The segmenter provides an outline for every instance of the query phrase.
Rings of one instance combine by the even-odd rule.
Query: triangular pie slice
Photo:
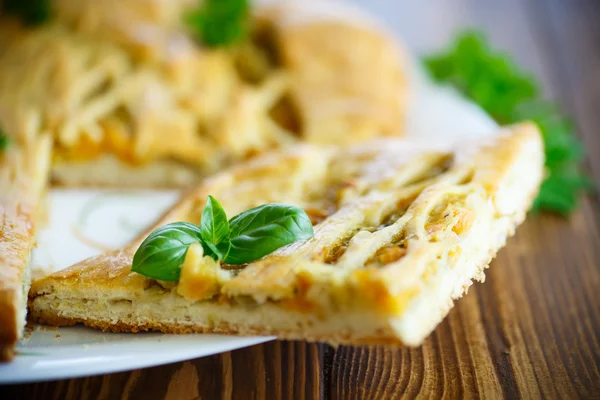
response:
[[[495,136],[480,142],[465,142],[448,146],[405,140],[376,141],[343,151],[307,146],[263,157],[213,176],[181,200],[156,226],[175,221],[199,222],[205,200],[209,193],[221,201],[229,216],[263,203],[280,202],[302,206],[314,221],[315,237],[282,248],[262,259],[237,270],[202,257],[201,246],[190,247],[178,285],[159,282],[130,272],[132,256],[147,232],[124,250],[95,257],[35,282],[30,293],[31,314],[37,322],[53,325],[69,325],[80,323],[105,330],[134,332],[152,329],[172,333],[207,332],[252,335],[263,335],[337,343],[385,343],[418,345],[435,327],[474,280],[484,279],[484,269],[519,224],[523,221],[543,177],[543,146],[539,132],[533,124],[525,123],[504,129]]]
[[[14,346],[22,335],[25,322],[27,299],[30,283],[30,255],[33,244],[40,200],[45,190],[49,170],[51,143],[50,137],[46,135],[35,139],[31,143],[23,144],[12,143],[5,149],[0,149],[0,360],[11,359],[14,353]]]

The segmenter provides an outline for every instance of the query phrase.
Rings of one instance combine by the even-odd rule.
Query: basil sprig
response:
[[[533,205],[533,210],[552,211],[566,216],[577,208],[580,195],[592,188],[591,182],[587,175],[581,170],[580,165],[585,155],[583,147],[575,132],[575,128],[568,118],[555,106],[543,99],[539,82],[533,77],[519,68],[511,57],[492,49],[486,38],[477,32],[465,32],[458,37],[453,45],[447,51],[425,58],[424,64],[436,81],[448,83],[454,86],[465,95],[478,104],[501,125],[505,125],[527,120],[535,122],[541,131],[545,149],[545,165],[547,174]]]
[[[0,2],[0,14],[4,13],[13,15],[19,18],[26,24],[33,26],[46,22],[51,16],[51,0],[5,0]]]
[[[8,136],[7,136],[3,133],[1,129],[0,130],[0,151],[1,151],[5,149],[9,146],[10,142]]]
[[[249,0],[205,0],[200,3],[200,7],[194,10],[185,16],[185,21],[197,38],[205,45],[209,47],[219,47],[232,45],[238,43],[248,37],[250,8]]]
[[[300,207],[282,204],[265,204],[246,211],[228,220],[222,207],[214,197],[209,196],[202,214],[201,222],[199,226],[186,222],[176,222],[161,227],[152,232],[141,244],[133,258],[132,271],[151,278],[166,281],[178,281],[181,267],[189,247],[192,243],[201,243],[205,254],[216,260],[233,265],[245,264],[259,259],[286,245],[312,237],[314,233],[310,219]]]

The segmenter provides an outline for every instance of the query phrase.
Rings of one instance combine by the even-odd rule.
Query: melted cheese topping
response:
[[[211,298],[219,293],[222,285],[226,281],[231,277],[228,271],[221,269],[219,263],[210,257],[203,255],[203,250],[202,245],[198,243],[194,243],[188,249],[181,271],[180,279],[177,288],[177,293],[185,298],[193,300],[203,300]]]

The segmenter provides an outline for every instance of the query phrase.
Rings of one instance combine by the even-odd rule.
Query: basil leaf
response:
[[[234,217],[229,221],[231,249],[225,261],[230,264],[238,265],[257,260],[288,244],[312,237],[314,233],[311,221],[304,211],[298,207],[281,204],[266,204],[246,211]]]
[[[200,226],[200,232],[206,246],[210,248],[215,255],[221,260],[225,259],[230,249],[229,232],[229,223],[225,211],[217,200],[213,197],[209,195],[206,202],[202,215]]]
[[[4,12],[18,17],[25,23],[32,26],[43,23],[49,19],[51,15],[51,0],[5,0],[0,3],[0,13]]]
[[[205,46],[212,47],[217,47],[226,46],[238,43],[243,40],[248,36],[249,26],[249,0],[206,0],[202,2],[200,7],[185,16],[185,21],[192,31]]]
[[[161,227],[152,232],[142,243],[136,252],[133,258],[132,271],[150,278],[167,281],[179,281],[180,270],[185,258],[189,245],[198,242],[202,242],[200,228],[193,224],[185,222],[176,222]]]
[[[0,151],[5,149],[8,148],[8,147],[10,143],[9,139],[0,129]]]

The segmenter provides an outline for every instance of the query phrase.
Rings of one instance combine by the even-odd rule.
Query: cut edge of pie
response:
[[[152,280],[130,271],[132,256],[147,232],[123,250],[91,258],[33,283],[30,295],[30,313],[37,322],[60,326],[80,323],[103,330],[132,332],[155,330],[170,333],[206,332],[248,335],[274,335],[281,338],[348,344],[420,344],[444,317],[475,279],[483,281],[485,268],[523,220],[535,197],[544,174],[543,142],[536,126],[528,122],[503,129],[498,135],[484,141],[464,143],[431,151],[431,144],[420,146],[408,141],[378,141],[343,151],[306,146],[262,157],[214,176],[187,195],[155,225],[183,220],[197,223],[208,193],[220,199],[229,216],[261,203],[282,202],[302,206],[315,222],[315,237],[289,245],[237,271],[203,256],[198,246],[190,247],[178,285]]]
[[[0,151],[0,360],[11,360],[14,354],[14,346],[22,336],[26,321],[27,305],[27,294],[31,283],[29,262],[34,239],[41,199],[45,191],[50,162],[51,142],[49,135],[44,135],[24,144],[11,143],[8,149]]]

